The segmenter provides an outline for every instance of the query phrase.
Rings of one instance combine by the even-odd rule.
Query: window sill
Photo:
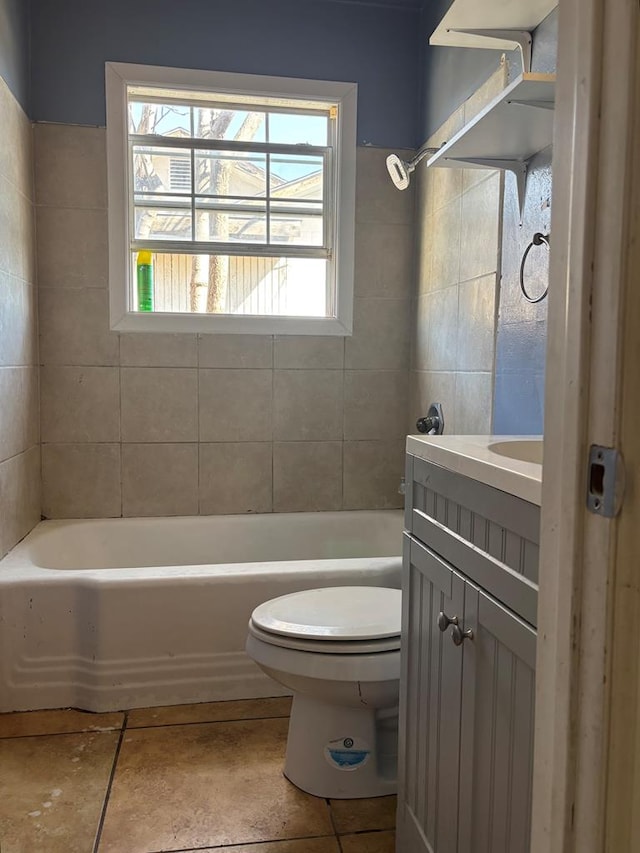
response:
[[[351,322],[347,323],[334,318],[266,317],[223,315],[212,315],[128,312],[118,317],[111,316],[111,329],[115,331],[130,332],[145,332],[170,333],[283,335],[350,336],[352,332]]]

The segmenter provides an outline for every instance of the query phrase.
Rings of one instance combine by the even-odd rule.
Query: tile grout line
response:
[[[328,809],[330,822],[333,829],[337,844],[339,853],[343,853],[343,849],[339,833],[335,822],[330,798],[324,798]]]
[[[122,745],[127,728],[129,712],[125,710],[124,718],[119,737],[105,794],[103,804],[97,829],[92,853],[98,853],[107,810],[112,788],[115,777],[118,761]]]

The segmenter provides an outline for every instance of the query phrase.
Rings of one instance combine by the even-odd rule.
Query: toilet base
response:
[[[366,798],[395,794],[397,787],[396,773],[397,761],[397,732],[398,712],[397,708],[379,710],[331,705],[301,694],[295,694],[291,711],[284,774],[295,785],[308,793],[325,798]]]

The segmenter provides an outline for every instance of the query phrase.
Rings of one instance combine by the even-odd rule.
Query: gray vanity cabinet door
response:
[[[474,637],[463,641],[463,686],[460,753],[459,853],[528,853],[529,849],[534,721],[534,700],[536,633],[531,627],[473,585],[466,581],[464,628],[473,630]]]
[[[438,616],[442,612],[462,620],[464,601],[464,581],[450,566],[423,546],[405,535],[403,578],[403,669],[401,682],[398,850],[407,853],[455,853],[458,848],[458,801],[462,674],[462,653],[452,642],[448,632],[444,633],[438,628]]]

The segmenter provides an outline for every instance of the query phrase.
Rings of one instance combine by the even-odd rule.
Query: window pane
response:
[[[192,218],[190,209],[174,207],[170,208],[136,206],[134,212],[134,227],[135,239],[188,240],[192,240]]]
[[[196,191],[200,194],[207,194],[221,196],[264,196],[266,192],[266,155],[234,152],[196,152],[195,159]]]
[[[161,193],[174,192],[191,194],[191,155],[188,150],[178,149],[157,148],[144,146],[133,146],[133,155],[134,188],[136,192]]]
[[[196,228],[196,240],[213,240],[223,242],[265,243],[267,238],[266,211],[266,202],[243,204],[237,203],[232,210],[228,204],[222,206],[214,200],[202,199],[197,199]]]
[[[305,144],[321,146],[327,145],[328,131],[328,117],[322,115],[318,116],[297,114],[269,113],[269,142],[276,143]]]
[[[151,103],[143,103],[130,101],[128,106],[129,122],[129,133],[181,137],[191,137],[191,108],[186,105]]]
[[[226,139],[247,141],[266,142],[266,115],[261,112],[250,112],[242,110],[201,108],[197,107],[194,111],[194,136],[200,138],[222,140]]]
[[[323,246],[323,221],[322,216],[274,213],[271,217],[271,244],[288,244],[300,246]]]
[[[321,157],[289,155],[272,155],[270,159],[270,190],[272,196],[284,198],[323,199],[323,161]]]
[[[254,256],[195,255],[163,253],[154,253],[152,257],[153,301],[153,312],[198,313],[268,316],[326,317],[332,315],[327,286],[327,261],[323,259],[269,258]],[[134,310],[138,310],[137,273],[136,267],[137,253],[132,253],[131,259],[134,288],[133,300]],[[141,288],[148,284],[148,280],[141,280]]]

